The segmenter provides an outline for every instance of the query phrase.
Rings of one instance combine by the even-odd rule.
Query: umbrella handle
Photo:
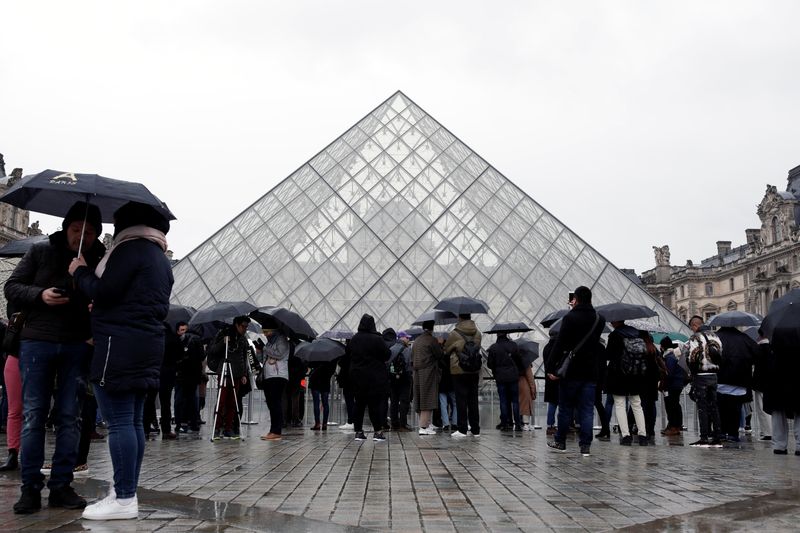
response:
[[[82,253],[82,249],[84,240],[84,233],[86,228],[86,224],[88,219],[89,201],[89,196],[87,193],[86,200],[86,209],[84,215],[83,226],[82,226],[80,239],[79,248],[77,253],[77,257],[80,258]]]

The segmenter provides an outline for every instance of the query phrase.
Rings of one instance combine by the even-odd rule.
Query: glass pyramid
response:
[[[280,305],[302,314],[317,331],[347,328],[355,330],[363,313],[374,315],[379,328],[403,329],[442,298],[463,295],[477,297],[490,304],[491,313],[474,317],[483,330],[495,322],[524,321],[536,328],[532,337],[546,337],[547,332],[537,324],[547,313],[565,307],[568,293],[581,284],[591,287],[595,305],[620,301],[645,305],[659,312],[658,324],[673,332],[684,328],[679,319],[402,93],[397,92],[175,265],[172,302],[202,308],[218,301],[247,300],[257,305]]]

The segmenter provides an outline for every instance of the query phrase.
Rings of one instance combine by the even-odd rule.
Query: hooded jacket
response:
[[[386,364],[390,356],[390,351],[382,337],[376,330],[375,322],[372,316],[365,314],[361,319],[357,332],[350,340],[347,347],[347,351],[350,357],[350,377],[352,386],[359,393],[369,395],[388,392],[389,388],[389,382]]]
[[[461,320],[449,334],[444,346],[444,351],[450,360],[450,369],[451,375],[472,374],[479,374],[480,370],[473,372],[466,372],[458,365],[458,357],[465,347],[466,342],[464,336],[468,338],[472,338],[475,343],[480,345],[482,336],[473,320],[469,319],[465,320]]]
[[[76,342],[85,341],[92,337],[88,307],[90,300],[82,292],[73,290],[73,281],[68,272],[68,265],[77,254],[68,248],[65,232],[59,231],[52,234],[47,241],[35,244],[20,261],[5,284],[4,293],[10,304],[16,309],[25,313],[25,322],[21,334],[21,339],[54,342]],[[46,305],[41,298],[41,294],[46,288],[57,287],[67,289],[70,299],[68,304],[54,306]],[[90,268],[94,268],[105,253],[105,248],[99,241],[95,241],[83,254]]]

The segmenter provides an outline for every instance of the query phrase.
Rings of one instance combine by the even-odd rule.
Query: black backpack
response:
[[[389,365],[389,373],[391,378],[394,379],[399,380],[403,378],[406,372],[406,362],[405,357],[403,351],[399,352]]]
[[[464,338],[465,342],[464,348],[458,355],[458,364],[461,369],[466,372],[476,372],[481,369],[482,363],[481,349],[480,345],[474,341],[474,337],[468,337],[460,332],[456,332]]]
[[[644,340],[640,338],[626,338],[623,339],[624,346],[620,363],[620,369],[623,374],[627,376],[644,376],[646,372],[647,368],[646,360],[647,346]]]

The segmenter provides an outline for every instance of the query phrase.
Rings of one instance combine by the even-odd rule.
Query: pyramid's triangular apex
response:
[[[278,304],[301,312],[318,332],[338,326],[355,329],[362,313],[373,313],[379,326],[404,328],[440,298],[464,294],[481,298],[492,306],[489,315],[475,317],[482,328],[495,321],[524,321],[536,329],[527,335],[542,338],[548,334],[537,324],[548,313],[565,306],[567,292],[582,284],[593,288],[595,304],[623,301],[644,304],[658,311],[660,326],[676,331],[685,329],[680,320],[421,108],[400,90],[396,92],[175,265],[174,302],[201,308],[219,300],[248,299],[258,305]]]

